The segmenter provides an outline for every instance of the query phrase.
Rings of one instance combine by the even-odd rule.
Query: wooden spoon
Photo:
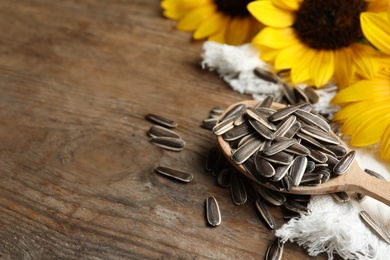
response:
[[[285,190],[281,192],[295,194],[322,194],[333,193],[343,191],[349,191],[358,192],[374,198],[390,206],[390,182],[384,181],[365,173],[359,166],[355,159],[347,172],[339,176],[331,178],[329,181],[315,186],[302,186],[292,187],[289,192]],[[234,166],[247,177],[256,182],[273,190],[277,190],[273,185],[261,183],[249,173],[245,169],[242,164],[236,164],[231,158],[232,150],[228,142],[226,142],[221,135],[217,136],[217,140],[223,153]],[[236,103],[227,108],[220,117],[220,119],[233,107],[239,104],[244,104],[248,107],[253,107],[258,104],[259,101],[253,100],[248,100]],[[285,107],[284,105],[277,103],[273,103],[272,108],[276,109]],[[347,146],[343,143],[337,135],[332,132],[333,136],[339,139],[341,145],[343,145],[348,150]]]

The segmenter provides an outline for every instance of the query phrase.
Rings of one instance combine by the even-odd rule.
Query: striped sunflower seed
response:
[[[375,232],[379,235],[380,239],[381,238],[389,244],[390,244],[390,238],[389,236],[376,222],[366,211],[361,211],[360,214],[361,219]]]
[[[301,127],[301,131],[306,134],[320,141],[332,144],[336,144],[337,145],[339,144],[339,140],[331,135],[327,132],[322,131],[322,129],[318,129],[317,127],[309,126],[310,125],[306,125]]]
[[[262,145],[263,145],[263,141],[258,138],[255,138],[250,141],[247,142],[243,145],[238,148],[232,155],[232,159],[236,164],[240,164],[242,163],[250,157],[258,150],[259,150]]]
[[[259,199],[257,200],[256,200],[255,204],[258,211],[267,224],[271,229],[275,229],[276,225],[274,217],[273,217],[268,208],[266,204]]]
[[[303,156],[297,156],[294,160],[291,167],[290,171],[290,175],[292,179],[292,185],[296,187],[299,186],[299,185],[304,174],[307,166],[307,157]]]
[[[291,104],[295,105],[298,101],[293,90],[288,84],[284,83],[282,85],[281,83],[282,89],[282,91],[284,95],[289,102]]]
[[[356,151],[354,150],[353,150],[348,153],[334,166],[333,171],[335,174],[340,175],[346,172],[351,166],[354,160],[356,155]]]
[[[271,140],[274,138],[274,134],[271,130],[261,123],[256,120],[252,119],[250,119],[248,120],[250,124],[260,135],[266,139]]]
[[[215,197],[211,196],[206,199],[206,214],[207,220],[209,224],[210,225],[214,227],[220,225],[221,221],[221,215],[218,203]]]
[[[278,124],[274,133],[275,136],[285,137],[288,139],[292,138],[293,134],[294,136],[297,130],[298,131],[300,127],[300,123],[298,122],[296,122],[296,117],[292,115],[280,122],[282,123]],[[290,135],[288,137],[287,134],[291,129],[291,132],[295,131],[295,133],[290,133]]]
[[[148,135],[153,138],[158,137],[170,137],[174,138],[181,139],[180,135],[173,131],[165,127],[163,127],[159,125],[155,125],[151,126],[148,132]]]
[[[284,243],[282,243],[280,238],[278,236],[268,248],[265,256],[265,260],[281,260],[283,255],[284,247]]]
[[[148,114],[147,113],[146,118],[155,123],[158,124],[171,128],[177,127],[178,125],[179,124],[175,121],[159,115],[152,114]]]
[[[271,108],[272,103],[273,103],[275,98],[274,97],[273,95],[269,95],[261,101],[256,107],[255,105],[255,109],[258,110],[260,108]]]
[[[323,119],[318,116],[313,114],[314,113],[307,112],[303,110],[299,109],[294,114],[301,120],[306,123],[310,125],[316,126],[322,129],[326,132],[328,132],[330,131],[330,127],[328,123]]]
[[[275,170],[271,163],[263,158],[259,156],[255,156],[254,159],[255,166],[258,173],[259,173],[264,177],[269,178],[275,175]]]
[[[259,67],[256,67],[254,70],[254,74],[261,79],[265,81],[267,81],[276,84],[281,80],[278,76],[266,70]]]
[[[319,96],[316,91],[315,91],[313,87],[306,87],[304,90],[304,92],[308,98],[310,103],[313,104],[318,103],[319,100]]]
[[[282,205],[286,208],[291,211],[303,214],[309,214],[310,212],[310,210],[305,206],[303,204],[291,199],[287,199],[285,203]]]
[[[217,178],[217,182],[220,186],[225,188],[229,188],[231,183],[231,169],[229,168],[223,168],[218,174]]]
[[[228,111],[226,113],[222,118],[220,121],[221,122],[222,122],[230,118],[233,118],[232,122],[233,121],[237,118],[235,117],[239,116],[242,112],[242,111],[246,109],[246,105],[244,104],[237,104],[237,105],[233,107]]]
[[[167,167],[162,166],[158,166],[156,169],[156,173],[157,172],[164,175],[178,180],[184,182],[189,182],[193,179],[193,175],[190,173],[179,170],[174,169]]]
[[[253,131],[250,125],[246,124],[241,124],[231,129],[223,134],[222,135],[223,139],[226,141],[232,141],[242,137],[249,134]]]
[[[234,117],[231,117],[217,123],[212,129],[213,133],[216,135],[221,135],[230,130],[234,128],[234,124],[233,123],[235,119]]]
[[[248,116],[256,120],[264,125],[271,130],[275,130],[276,128],[276,127],[273,123],[269,122],[267,117],[265,116],[260,112],[251,107],[250,107],[246,109],[246,114],[247,112]]]
[[[273,122],[285,119],[286,118],[295,112],[299,109],[299,106],[297,105],[293,105],[295,106],[289,106],[278,110],[267,119],[272,122]]]
[[[156,138],[151,138],[150,142],[155,145],[164,149],[174,151],[179,151],[183,150],[184,146],[185,146],[185,142],[181,139],[169,137],[154,137]]]
[[[233,202],[237,205],[241,205],[245,203],[247,200],[247,193],[244,185],[242,179],[241,175],[237,173],[231,175],[231,182],[230,186],[231,194]]]
[[[286,200],[286,198],[282,193],[272,190],[263,187],[257,186],[257,190],[261,197],[265,200],[273,205],[278,206],[280,206],[284,204]]]
[[[295,143],[297,143],[298,142],[294,139],[289,139],[284,141],[278,142],[277,142],[273,144],[269,147],[267,149],[263,150],[263,154],[266,156],[270,156],[278,153],[281,152]]]
[[[350,195],[349,197],[348,193],[341,191],[342,192],[337,192],[330,194],[339,202],[344,203],[349,201],[350,199]]]

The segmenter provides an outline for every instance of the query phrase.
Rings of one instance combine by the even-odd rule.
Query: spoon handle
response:
[[[390,207],[390,182],[383,180],[377,178],[365,173],[358,167],[353,167],[351,174],[348,177],[345,184],[346,184],[345,190],[348,190],[362,193],[384,203]]]

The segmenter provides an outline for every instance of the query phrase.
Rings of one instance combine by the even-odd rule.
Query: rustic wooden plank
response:
[[[210,132],[200,127],[209,110],[216,105],[225,106],[248,97],[234,92],[214,73],[200,70],[201,42],[191,42],[191,34],[174,30],[175,22],[162,17],[158,0],[90,0],[80,1],[18,0],[0,0],[0,259],[250,259],[263,257],[274,236],[259,219],[253,205],[235,206],[231,201],[229,190],[218,187],[214,178],[204,172],[203,164],[209,148],[217,144]],[[147,113],[156,113],[174,118],[179,124],[176,130],[186,142],[186,148],[180,153],[163,150],[150,144],[146,132],[152,124],[144,118]],[[221,207],[223,222],[218,228],[208,228],[204,214],[204,199],[210,195],[216,196]],[[153,172],[157,165],[166,165],[192,172],[195,178],[188,184],[178,183]],[[303,249],[289,243],[286,247],[286,259],[301,259],[306,256]],[[277,208],[272,211],[277,216],[277,224],[282,225],[282,218]]]

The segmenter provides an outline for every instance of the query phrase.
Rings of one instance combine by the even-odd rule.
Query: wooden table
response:
[[[226,106],[236,101],[251,98],[233,91],[215,73],[204,70],[200,67],[202,42],[192,42],[190,33],[176,31],[174,21],[163,18],[159,0],[0,0],[0,248],[0,259],[263,259],[268,245],[274,240],[274,231],[268,229],[255,211],[253,203],[237,206],[232,203],[229,190],[218,186],[214,177],[204,171],[204,163],[208,150],[217,144],[211,132],[200,126],[213,106]],[[144,118],[149,112],[175,119],[180,125],[175,129],[187,143],[182,152],[167,151],[152,145],[146,133],[152,124]],[[186,185],[154,173],[154,169],[158,164],[193,172],[194,180]],[[222,224],[215,228],[208,227],[205,218],[205,198],[211,195],[218,199],[222,213]],[[303,249],[292,243],[286,243],[284,259],[298,259],[309,258]],[[279,208],[272,208],[279,228],[284,222]]]

